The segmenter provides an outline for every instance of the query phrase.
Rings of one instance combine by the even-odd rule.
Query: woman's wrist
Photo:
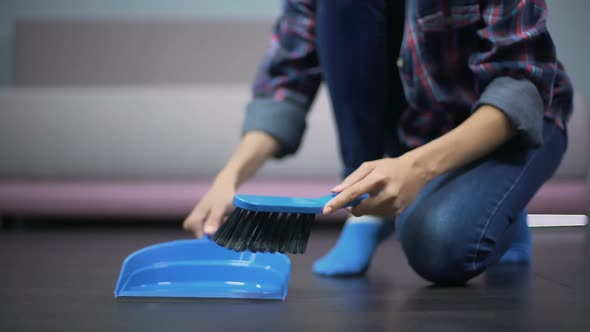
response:
[[[406,153],[402,156],[409,159],[412,166],[420,175],[429,181],[436,177],[460,167],[481,157],[491,152],[514,136],[516,132],[506,117],[501,111],[490,106],[484,105],[463,123],[449,132],[426,144]]]
[[[428,182],[440,175],[444,173],[441,163],[437,161],[439,158],[433,154],[435,151],[428,151],[431,150],[429,146],[421,146],[410,151],[401,156],[401,158],[407,159],[410,164],[412,169],[417,173],[415,174],[426,182]]]
[[[226,186],[230,186],[235,189],[239,187],[241,183],[239,174],[238,170],[231,169],[226,167],[221,170],[215,178],[214,183],[215,184]]]
[[[230,159],[225,166],[219,173],[216,178],[215,183],[232,186],[235,190],[245,181],[252,177],[263,164],[278,150],[279,146],[278,142],[271,136],[263,132],[252,131],[245,134],[240,144]]]

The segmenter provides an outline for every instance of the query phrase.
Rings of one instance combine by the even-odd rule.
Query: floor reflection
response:
[[[531,280],[532,272],[530,264],[497,264],[486,270],[488,271],[484,274],[486,285],[493,288],[518,288],[524,290],[522,291],[529,289],[531,285]]]

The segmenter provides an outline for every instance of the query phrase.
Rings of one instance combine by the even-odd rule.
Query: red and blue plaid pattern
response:
[[[544,103],[544,116],[554,120],[562,129],[572,110],[572,86],[561,64],[557,59],[554,45],[546,26],[548,9],[544,0],[490,0],[486,1],[468,0],[407,0],[405,32],[398,63],[408,105],[401,115],[399,133],[402,141],[412,147],[419,146],[453,129],[471,114],[473,105],[491,81],[502,76],[528,80],[536,86]],[[315,37],[315,0],[287,1],[282,15],[276,24],[270,45],[253,85],[254,97],[271,97],[279,101],[287,100],[306,108],[310,106],[321,82],[321,68],[316,52]]]

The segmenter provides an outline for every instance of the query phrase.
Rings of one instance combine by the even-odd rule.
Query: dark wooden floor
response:
[[[53,227],[27,227],[0,231],[0,331],[69,331],[76,330],[99,331],[238,331],[245,330],[268,331],[456,331],[590,331],[589,271],[590,249],[586,231],[582,228],[534,230],[534,261],[531,267],[497,267],[471,282],[468,287],[450,288],[434,288],[414,274],[406,264],[398,243],[393,239],[388,240],[380,249],[367,278],[338,280],[315,277],[310,272],[312,261],[326,251],[336,240],[338,228],[321,228],[314,231],[307,255],[293,257],[293,269],[287,302],[205,300],[189,302],[118,302],[113,298],[113,290],[122,260],[132,251],[153,243],[189,237],[176,227],[159,225],[143,226],[70,226],[61,224]]]

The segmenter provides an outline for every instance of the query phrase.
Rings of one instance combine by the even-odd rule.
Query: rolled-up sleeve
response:
[[[275,157],[280,158],[297,151],[301,142],[306,125],[306,109],[294,103],[287,101],[278,101],[272,98],[257,98],[248,104],[242,130],[245,133],[251,131],[261,131],[270,135],[279,142],[280,148]]]
[[[545,1],[534,0],[484,1],[480,2],[482,16],[485,24],[477,33],[479,40],[479,50],[470,57],[469,66],[474,75],[476,87],[479,97],[473,106],[473,112],[483,105],[491,105],[502,111],[517,130],[521,139],[529,146],[536,147],[542,144],[542,124],[545,111],[551,105],[555,80],[558,69],[555,48],[546,26],[547,8]]]
[[[315,44],[315,1],[287,1],[284,6],[283,13],[276,23],[267,52],[262,61],[253,84],[253,97],[247,106],[242,128],[242,134],[252,131],[261,131],[270,135],[278,141],[280,148],[275,157],[280,158],[296,152],[300,145],[306,126],[306,117],[316,95],[322,79]]]

